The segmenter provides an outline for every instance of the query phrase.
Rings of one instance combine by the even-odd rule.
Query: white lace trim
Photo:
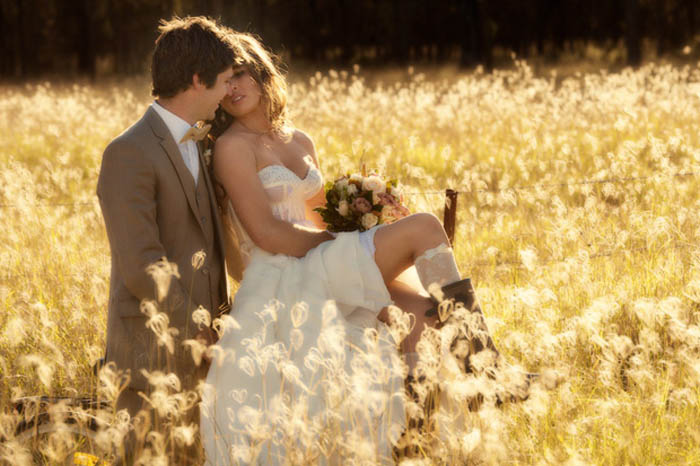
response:
[[[426,250],[419,258],[430,260],[438,254],[443,253],[453,254],[453,249],[445,243],[440,243],[439,245],[433,248]]]

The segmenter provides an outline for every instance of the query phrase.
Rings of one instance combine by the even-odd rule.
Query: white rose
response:
[[[348,196],[353,196],[357,194],[358,193],[358,189],[356,185],[354,184],[349,184],[347,187],[347,192]]]
[[[363,181],[363,177],[361,174],[355,173],[351,175],[349,181],[353,181],[362,183]]]
[[[378,193],[376,191],[372,191],[373,201],[372,199],[372,204],[375,205],[379,204],[380,201]]]
[[[379,177],[375,175],[372,175],[365,178],[362,183],[362,189],[368,191],[372,191],[378,194],[386,192],[386,183]]]
[[[348,214],[349,210],[349,205],[347,201],[345,200],[341,200],[337,209],[338,213],[345,218]]]
[[[372,213],[367,213],[362,216],[361,221],[363,228],[368,229],[372,228],[373,226],[377,225],[378,221],[378,219],[376,215]]]
[[[338,180],[335,182],[335,189],[340,191],[341,190],[348,187],[348,183],[349,183],[347,178],[343,178]]]

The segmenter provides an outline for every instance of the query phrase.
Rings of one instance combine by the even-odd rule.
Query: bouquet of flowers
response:
[[[339,232],[359,230],[365,231],[379,224],[387,224],[411,214],[409,210],[405,207],[402,189],[396,179],[386,180],[377,173],[364,174],[364,169],[362,173],[349,173],[334,181],[329,181],[325,186],[327,206],[315,209],[327,225],[327,229],[332,232]]]

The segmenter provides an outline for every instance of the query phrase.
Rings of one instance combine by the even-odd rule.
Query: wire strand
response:
[[[682,172],[674,174],[657,174],[641,177],[630,177],[608,178],[597,180],[584,180],[567,183],[535,184],[509,187],[505,188],[485,189],[478,189],[470,191],[454,191],[458,194],[468,194],[476,192],[497,192],[540,189],[553,188],[561,188],[571,186],[589,185],[598,184],[626,183],[634,181],[643,181],[656,178],[667,178],[690,177],[700,175],[700,172]],[[403,193],[406,195],[430,195],[445,194],[445,191],[431,190],[433,191],[409,192]]]
[[[666,178],[689,177],[700,175],[700,172],[685,172],[673,174],[658,174],[642,177],[631,177],[609,178],[597,180],[584,180],[568,183],[538,184],[491,189],[478,189],[470,191],[461,191],[453,190],[457,194],[469,194],[475,192],[497,192],[538,189],[551,188],[561,188],[571,186],[575,186],[597,184],[624,183],[635,181],[642,181],[657,178]],[[90,202],[62,203],[36,203],[20,205],[14,204],[0,204],[0,208],[46,207],[67,206],[87,206],[94,205],[95,201]],[[405,192],[404,194],[409,196],[428,195],[444,195],[447,190],[431,190],[427,191],[423,191]]]

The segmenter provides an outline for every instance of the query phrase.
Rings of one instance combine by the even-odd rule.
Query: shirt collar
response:
[[[176,143],[180,145],[180,141],[187,131],[190,129],[191,125],[181,118],[160,105],[157,101],[154,101],[152,105],[154,109],[163,120],[173,137]]]

